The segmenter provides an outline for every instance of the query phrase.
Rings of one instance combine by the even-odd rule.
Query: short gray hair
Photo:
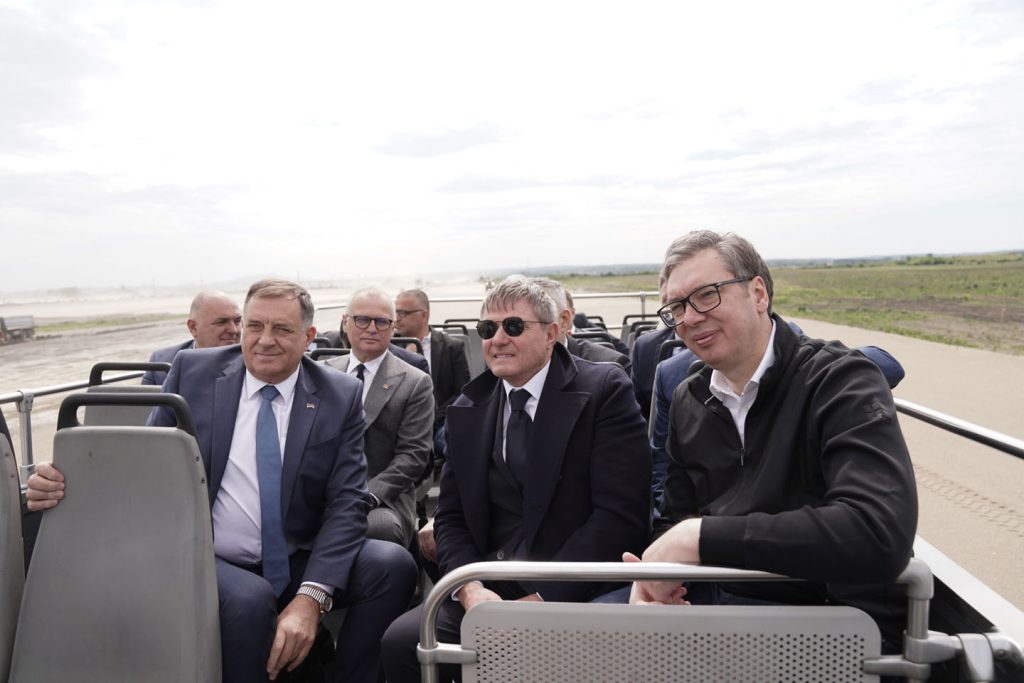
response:
[[[563,285],[559,282],[549,278],[543,277],[534,277],[529,280],[541,287],[550,296],[558,311],[559,316],[561,311],[569,308],[567,297],[567,293]]]
[[[514,308],[517,303],[524,301],[531,306],[538,321],[546,324],[554,322],[558,319],[558,311],[552,298],[544,289],[530,279],[522,276],[510,276],[491,289],[486,296],[481,307],[481,316],[490,311]]]
[[[423,290],[416,288],[401,291],[396,297],[396,299],[406,296],[411,296],[416,299],[418,305],[422,307],[425,310],[429,312],[430,308],[429,298]]]
[[[684,261],[707,249],[714,249],[732,274],[736,277],[751,278],[758,276],[764,281],[769,301],[768,313],[771,313],[771,303],[773,296],[773,283],[769,268],[761,256],[749,241],[732,232],[721,234],[707,230],[690,232],[674,240],[667,249],[659,280],[667,281],[673,270]]]
[[[390,311],[390,314],[393,320],[395,316],[395,308],[394,301],[390,298],[388,294],[379,289],[371,287],[367,287],[355,291],[349,297],[346,308],[346,312],[350,311],[357,299],[372,298],[377,299],[386,305]]]
[[[309,292],[299,284],[282,279],[268,278],[254,283],[249,289],[244,303],[246,307],[252,298],[283,298],[294,299],[299,302],[302,321],[307,328],[312,326],[315,311]]]

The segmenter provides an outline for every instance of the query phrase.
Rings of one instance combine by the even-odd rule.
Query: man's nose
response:
[[[682,326],[691,326],[697,324],[705,319],[705,314],[697,312],[692,305],[687,304],[684,310],[681,322]]]

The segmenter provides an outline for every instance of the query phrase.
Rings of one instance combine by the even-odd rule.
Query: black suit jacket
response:
[[[171,363],[179,351],[192,348],[194,344],[194,340],[190,339],[185,342],[156,350],[150,355],[149,362],[164,362]],[[167,376],[167,372],[161,371],[147,370],[144,374],[141,381],[141,385],[154,385],[158,386],[162,385]]]
[[[663,328],[637,337],[632,348],[632,364],[631,377],[636,398],[640,406],[644,419],[648,419],[652,402],[655,371],[659,351],[663,343],[674,338],[675,334],[673,328]]]
[[[616,350],[588,340],[579,340],[568,335],[566,342],[566,347],[571,354],[580,358],[596,362],[611,362],[620,365],[628,375],[631,370],[631,363],[629,357]]]
[[[574,359],[560,344],[556,344],[533,424],[528,462],[529,479],[524,486],[523,524],[525,559],[541,561],[619,561],[624,550],[639,554],[649,541],[651,464],[645,429],[627,377],[614,365]],[[502,403],[503,383],[488,370],[470,382],[448,411],[448,457],[443,469],[435,525],[439,561],[443,572],[484,559],[487,552],[490,511],[488,473]],[[540,592],[546,600],[583,601],[591,598],[597,586],[576,582],[519,582],[527,592]]]
[[[431,358],[430,373],[432,378],[435,403],[435,426],[439,425],[444,419],[449,406],[458,396],[470,378],[465,346],[465,341],[461,338],[449,335],[433,329],[430,333]]]
[[[369,496],[366,483],[367,466],[363,451],[364,424],[361,383],[355,378],[303,356],[295,389],[283,458],[281,493],[285,537],[291,546],[311,551],[302,580],[343,588],[348,584],[349,572],[365,538]],[[245,372],[240,345],[178,352],[163,388],[165,392],[182,394],[191,410],[207,475],[211,506],[215,500],[227,465]],[[153,412],[149,423],[166,427],[175,423],[173,415],[164,408]]]

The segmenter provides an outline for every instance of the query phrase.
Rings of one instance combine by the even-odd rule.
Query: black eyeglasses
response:
[[[421,312],[425,311],[427,309],[397,309],[396,314],[399,319],[402,319],[414,313]]]
[[[686,308],[689,304],[696,313],[706,313],[718,307],[721,303],[720,287],[730,284],[751,281],[753,277],[739,277],[701,286],[685,298],[665,304],[656,313],[668,327],[675,327],[682,323]]]
[[[477,322],[476,327],[481,339],[488,340],[492,338],[496,335],[499,324],[504,330],[507,335],[511,337],[519,337],[525,330],[526,323],[549,324],[550,322],[526,320],[516,316],[512,316],[504,319],[499,322],[491,320],[481,320]]]
[[[355,325],[360,329],[368,329],[371,323],[374,323],[376,329],[381,331],[389,329],[392,325],[394,321],[390,319],[386,318],[356,315],[351,317]]]

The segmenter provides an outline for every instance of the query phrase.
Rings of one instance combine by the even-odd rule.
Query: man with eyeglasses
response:
[[[769,269],[751,244],[737,235],[700,231],[681,236],[669,247],[663,269],[669,301],[658,312],[706,366],[690,376],[673,392],[667,442],[669,461],[661,519],[656,522],[656,539],[643,554],[643,561],[699,562],[775,572],[807,580],[796,583],[697,585],[687,590],[672,582],[634,582],[631,601],[637,603],[747,603],[761,601],[795,604],[845,603],[862,608],[878,620],[884,634],[897,638],[905,602],[891,584],[909,560],[916,527],[917,509],[915,480],[890,390],[878,367],[862,354],[840,345],[798,335],[771,309],[773,286]]]
[[[558,341],[557,307],[545,291],[527,278],[517,277],[501,282],[487,293],[478,327],[488,370],[468,383],[448,412],[448,456],[442,474],[435,526],[438,559],[443,572],[483,560],[613,561],[646,543],[649,533],[650,461],[644,426],[628,378],[617,365],[574,358]],[[612,587],[591,582],[524,582],[468,583],[441,607],[437,634],[443,642],[457,642],[463,614],[481,602],[496,600],[586,601]],[[396,620],[381,642],[388,682],[420,681],[416,649],[420,611],[419,607]]]
[[[367,461],[368,488],[373,505],[367,516],[367,537],[389,541],[408,547],[416,530],[415,517],[415,485],[425,468],[431,451],[434,402],[429,376],[393,355],[389,350],[394,328],[395,310],[390,297],[380,290],[367,288],[352,293],[341,325],[351,345],[351,354],[329,359],[326,363],[362,381],[362,399],[365,418],[364,449]]]
[[[399,335],[422,340],[424,354],[429,365],[433,386],[435,405],[434,427],[436,432],[443,422],[448,408],[469,380],[470,376],[464,340],[458,337],[446,334],[439,330],[431,330],[429,325],[430,303],[426,293],[419,289],[409,289],[399,293],[395,300],[396,316],[395,328]]]

